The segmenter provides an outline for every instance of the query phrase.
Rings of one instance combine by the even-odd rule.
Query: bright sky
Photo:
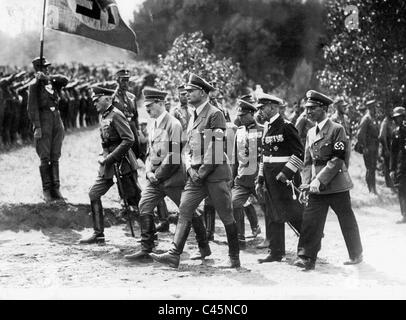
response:
[[[43,0],[0,0],[0,31],[12,36],[16,36],[19,34],[29,30],[33,30],[37,29],[40,30],[42,21],[42,16]],[[127,22],[133,18],[132,12],[141,5],[145,0],[116,0],[122,18]]]

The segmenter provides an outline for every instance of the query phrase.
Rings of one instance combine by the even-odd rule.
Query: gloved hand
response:
[[[147,176],[147,178],[150,182],[152,184],[157,184],[158,182],[158,180],[153,172],[148,172],[146,176]]]
[[[42,129],[40,128],[35,128],[34,133],[34,138],[39,139],[43,138],[42,137]]]
[[[259,201],[263,202],[265,198],[265,195],[264,184],[258,183],[256,183],[255,187],[255,191]]]
[[[276,176],[276,180],[283,182],[281,183],[285,183],[287,182],[287,178],[285,174],[282,172],[281,172]]]
[[[41,81],[42,80],[48,80],[48,76],[44,73],[40,71],[38,71],[35,75],[36,79]]]
[[[321,184],[319,180],[317,178],[313,180],[310,184],[310,192],[313,193],[319,193],[320,191],[320,184]]]
[[[98,157],[98,162],[100,165],[104,165],[106,162],[106,158],[102,155]]]

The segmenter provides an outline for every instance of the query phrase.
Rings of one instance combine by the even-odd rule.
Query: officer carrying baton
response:
[[[130,210],[129,209],[129,205],[124,192],[122,182],[122,176],[117,162],[113,164],[115,174],[117,181],[116,181],[119,194],[119,195],[124,202],[125,212],[126,210],[128,222],[130,229],[132,237],[136,238],[135,237],[135,234],[133,228],[133,227]]]

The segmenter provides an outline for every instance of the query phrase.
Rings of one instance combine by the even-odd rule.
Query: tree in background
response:
[[[239,62],[246,81],[252,80],[254,84],[261,84],[265,91],[282,91],[286,98],[290,93],[296,95],[295,100],[303,96],[304,92],[296,92],[294,88],[306,90],[313,86],[313,72],[322,68],[320,40],[323,36],[323,21],[324,11],[323,4],[318,0],[274,0],[270,1],[264,0],[146,0],[140,10],[134,14],[134,22],[131,26],[136,31],[141,50],[141,56],[146,59],[156,61],[158,54],[164,54],[170,47],[174,39],[181,34],[195,32],[201,30],[206,41],[208,49],[219,57],[231,57],[234,61]],[[298,78],[303,79],[310,79],[306,85],[293,83],[297,78],[297,69],[312,73]],[[304,63],[311,66],[303,69]]]
[[[354,107],[368,99],[377,99],[381,104],[381,110],[392,108],[397,105],[405,103],[405,94],[406,74],[405,70],[406,56],[406,3],[402,0],[366,0],[362,1],[336,0],[327,0],[325,4],[328,12],[327,29],[328,44],[324,49],[325,67],[318,75],[322,85],[332,94],[341,94],[349,97]],[[344,12],[348,5],[355,5],[358,10],[358,29],[350,24],[351,20],[356,24],[356,11],[352,17]]]
[[[210,81],[215,81],[218,90],[228,97],[235,97],[242,82],[242,73],[238,63],[234,63],[231,58],[226,58],[218,59],[215,54],[209,52],[208,47],[208,41],[203,39],[202,31],[189,34],[183,34],[175,39],[172,47],[165,56],[159,55],[158,62],[159,69],[156,81],[156,85],[164,90],[171,91],[174,96],[178,86],[187,82],[189,73],[192,72]]]

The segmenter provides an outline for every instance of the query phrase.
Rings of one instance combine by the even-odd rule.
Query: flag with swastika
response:
[[[49,0],[47,8],[47,22],[46,26],[51,29],[86,37],[113,46],[138,53],[138,46],[135,33],[123,20],[120,15],[116,2],[113,0]]]

